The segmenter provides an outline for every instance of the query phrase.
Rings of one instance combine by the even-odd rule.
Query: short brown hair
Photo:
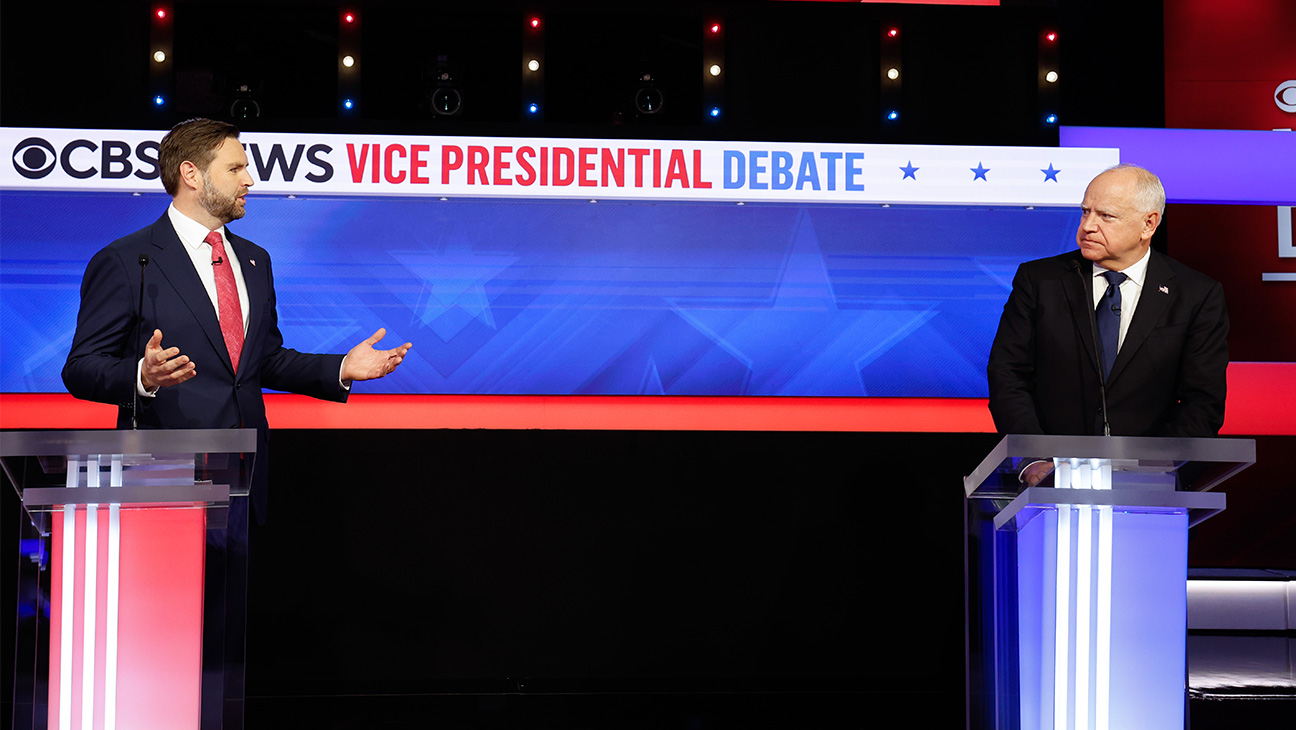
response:
[[[227,138],[238,139],[240,132],[234,125],[224,122],[201,118],[195,118],[177,124],[162,140],[160,144],[158,165],[162,182],[167,193],[173,197],[177,194],[179,186],[179,165],[186,161],[190,161],[201,170],[205,172],[215,157],[215,153]]]

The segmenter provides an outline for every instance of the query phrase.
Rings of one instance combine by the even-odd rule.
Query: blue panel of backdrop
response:
[[[1018,262],[1073,249],[1077,209],[612,202],[402,198],[289,198],[252,195],[246,217],[230,229],[266,247],[274,258],[281,327],[288,345],[303,351],[342,352],[383,325],[391,343],[414,342],[412,354],[393,376],[366,386],[366,392],[413,394],[531,394],[984,397],[987,353]],[[0,392],[62,392],[59,373],[73,336],[83,266],[103,244],[156,220],[169,202],[162,194],[4,192],[0,202]]]

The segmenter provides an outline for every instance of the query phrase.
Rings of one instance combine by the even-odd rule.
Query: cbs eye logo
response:
[[[57,154],[53,146],[46,140],[34,136],[23,140],[16,145],[13,155],[13,166],[20,175],[28,179],[39,179],[48,175],[55,168],[57,161]]]
[[[1289,80],[1280,84],[1275,91],[1274,99],[1277,106],[1284,111],[1296,113],[1296,80]]]

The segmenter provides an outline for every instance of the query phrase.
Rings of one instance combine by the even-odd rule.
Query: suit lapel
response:
[[[1063,281],[1063,289],[1068,300],[1077,331],[1089,363],[1097,375],[1101,378],[1101,370],[1094,340],[1092,318],[1095,305],[1092,298],[1092,285],[1090,281],[1092,265],[1077,252],[1068,261]]]
[[[252,251],[252,243],[233,234],[226,226],[227,243],[233,248],[233,256],[237,257],[248,296],[248,323],[243,352],[251,355],[252,340],[259,331],[264,308],[261,304],[266,301],[268,296],[267,261],[257,262],[254,258],[250,258]],[[249,358],[240,356],[240,370],[245,370],[245,364]]]
[[[1154,251],[1150,256],[1143,286],[1133,318],[1127,331],[1112,370],[1110,380],[1115,380],[1136,354],[1174,300],[1176,288],[1169,285],[1175,275],[1160,254]]]
[[[169,217],[165,213],[152,228],[152,242],[157,250],[154,259],[160,272],[165,276],[181,300],[190,311],[214,350],[219,354],[226,367],[232,370],[231,362],[221,332],[218,318],[207,291],[194,268],[193,262],[170,222]]]

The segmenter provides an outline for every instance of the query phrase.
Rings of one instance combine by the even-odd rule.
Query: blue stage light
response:
[[[887,120],[894,121],[898,120],[899,114],[897,110],[890,110],[887,115]]]
[[[153,103],[157,106],[161,106],[165,105],[165,100],[163,96],[159,94],[154,96]]]
[[[721,109],[718,107],[712,107],[709,112],[709,115],[714,118],[718,118],[721,113]]]
[[[539,110],[539,107],[537,103],[530,103],[527,108],[528,113],[533,114],[537,114]]]
[[[1051,113],[1045,117],[1044,121],[1048,124],[1055,124],[1058,122],[1058,118],[1057,114]]]
[[[343,101],[343,105],[345,109],[349,110],[353,109],[354,105],[355,105],[353,100],[348,98]]]

